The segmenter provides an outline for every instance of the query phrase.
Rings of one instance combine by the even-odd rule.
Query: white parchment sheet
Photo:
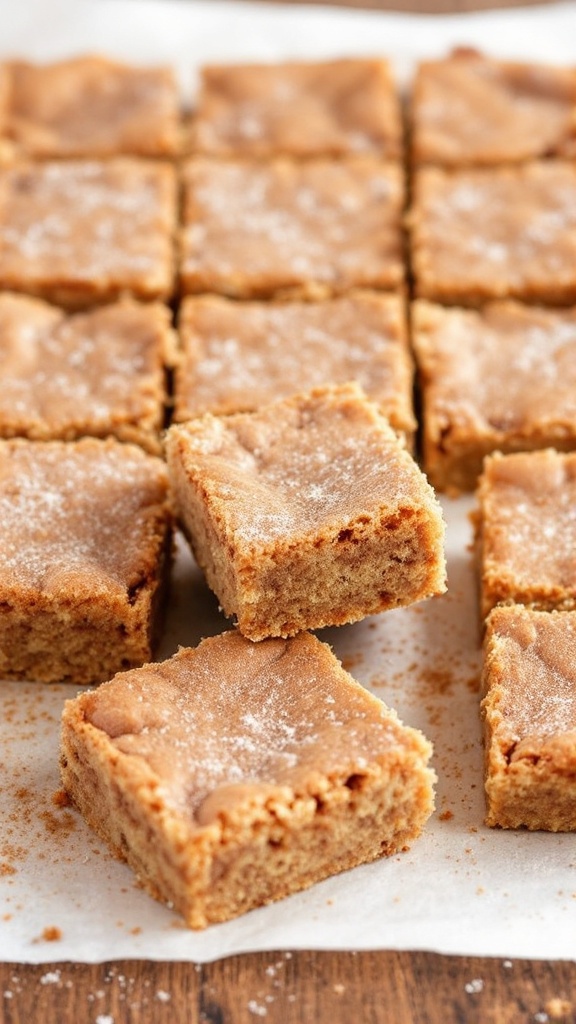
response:
[[[202,933],[190,933],[174,914],[142,893],[128,868],[113,860],[75,812],[55,806],[51,798],[59,785],[57,766],[58,726],[63,701],[76,688],[0,682],[0,960],[42,962],[56,959],[90,961],[138,957],[203,961],[247,950],[303,948],[379,948],[428,949],[449,953],[574,959],[576,955],[576,840],[573,836],[490,831],[483,824],[482,753],[478,715],[479,654],[474,577],[469,550],[468,499],[443,502],[448,525],[449,591],[444,597],[323,634],[355,677],[396,708],[405,722],[421,728],[434,743],[438,807],[422,838],[406,853],[328,880],[304,893]],[[391,57],[404,74],[417,57],[441,53],[454,44],[472,44],[496,54],[576,64],[576,6],[572,4],[486,14],[438,17],[182,0],[61,0],[27,3],[3,2],[0,54],[46,59],[97,50],[134,61],[174,63],[191,95],[197,65],[210,60],[271,59],[379,53]],[[173,595],[161,657],[222,628],[215,603],[182,543],[177,560]]]

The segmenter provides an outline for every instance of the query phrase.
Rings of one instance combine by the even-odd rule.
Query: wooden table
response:
[[[392,952],[348,952],[335,953],[284,951],[237,956],[206,965],[136,961],[117,961],[95,965],[70,964],[0,965],[0,1024],[207,1024],[253,1024],[261,1018],[269,1024],[545,1024],[549,1021],[576,1022],[576,962],[552,962],[444,956],[428,953]],[[528,0],[370,0],[332,0],[334,5],[436,13],[520,5]]]

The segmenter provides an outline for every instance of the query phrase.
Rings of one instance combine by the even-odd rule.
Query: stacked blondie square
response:
[[[0,398],[0,503],[2,507],[0,651],[3,676],[102,684],[67,704],[63,717],[62,778],[73,801],[116,853],[128,860],[150,892],[175,906],[193,928],[229,918],[348,867],[401,849],[420,832],[433,807],[430,744],[355,682],[310,629],[352,621],[444,590],[443,525],[436,497],[412,456],[415,428],[405,306],[403,133],[398,100],[386,61],[366,60],[245,68],[205,68],[193,118],[183,118],[175,79],[168,69],[134,69],[99,58],[84,58],[46,67],[13,60],[1,67],[0,335],[3,386]],[[177,517],[222,608],[238,626],[160,664],[151,663],[169,581],[173,519]]]
[[[576,826],[576,726],[574,514],[576,423],[576,70],[490,60],[465,50],[445,60],[424,63],[415,78],[412,106],[413,204],[410,219],[414,282],[413,337],[422,388],[424,465],[439,489],[455,492],[473,490],[479,478],[476,543],[479,564],[481,613],[485,623],[483,716],[485,724],[488,824],[515,828],[573,830]]]

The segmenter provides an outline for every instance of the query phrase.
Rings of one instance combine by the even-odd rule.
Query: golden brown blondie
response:
[[[445,589],[442,513],[431,487],[386,421],[357,385],[321,388],[263,407],[256,412],[217,418],[210,415],[171,427],[167,436],[167,458],[178,516],[198,561],[226,614],[236,616],[240,631],[255,641],[268,636],[290,636],[303,629],[351,622],[377,612],[423,599]]]
[[[426,61],[419,65],[414,79],[411,104],[412,154],[415,163],[428,163],[448,166],[497,165],[545,157],[576,157],[576,69],[534,63],[495,60],[474,51],[462,49],[443,59]]]
[[[502,455],[496,453],[486,459],[478,490],[478,509],[476,513],[476,536],[481,578],[481,613],[485,618],[493,606],[500,603],[528,605],[541,610],[571,610],[576,608],[576,562],[573,554],[576,544],[576,453],[561,453],[549,449],[540,451]]]
[[[127,299],[83,313],[69,314],[40,300],[5,292],[0,294],[0,358],[2,381],[0,392],[0,437],[22,436],[37,440],[70,440],[84,435],[109,436],[139,444],[154,454],[161,453],[160,432],[163,428],[166,400],[166,368],[174,359],[175,345],[168,308],[157,303],[143,304]]]
[[[318,302],[236,302],[215,296],[186,297],[180,309],[179,326],[181,349],[174,380],[174,420],[178,422],[210,412],[220,414],[250,411],[279,398],[323,384],[357,381],[411,447],[416,425],[412,403],[413,369],[408,347],[404,302],[399,296],[357,290],[335,299]]]
[[[494,609],[488,617],[485,644],[483,716],[485,729],[487,824],[507,828],[522,827],[552,831],[572,831],[576,829],[576,612],[541,612],[513,605]]]
[[[375,59],[342,59],[322,62],[293,62],[269,64],[219,65],[206,66],[201,71],[200,93],[191,129],[190,147],[192,151],[218,157],[248,157],[267,158],[284,154],[297,158],[322,156],[337,157],[369,153],[391,159],[402,157],[402,124],[399,102],[388,62]]]
[[[434,773],[426,766],[432,748],[419,731],[402,726],[396,715],[349,677],[327,646],[306,632],[286,641],[273,639],[253,644],[234,631],[204,641],[195,649],[183,649],[168,661],[128,672],[66,704],[63,717],[61,759],[63,783],[72,800],[116,855],[127,860],[148,892],[175,907],[191,928],[202,928],[289,895],[335,873],[404,849],[420,832],[432,810]]]
[[[431,167],[417,168],[414,179],[414,198],[409,220],[412,231],[412,258],[417,296],[447,303],[474,305],[496,298],[515,298],[529,302],[565,305],[576,302],[576,162],[555,160],[530,162],[517,166],[450,171]]]
[[[403,178],[400,166],[368,157],[353,157],[339,161],[320,159],[300,163],[282,157],[266,162],[234,160],[226,161],[199,157],[185,162],[183,171],[184,191],[180,279],[183,294],[214,292],[236,298],[267,298],[271,297],[324,298],[357,287],[397,290],[404,280],[402,225]]]
[[[169,67],[136,67],[94,55],[46,64],[17,60],[8,62],[4,67],[10,83],[6,132],[16,155],[35,158],[106,157],[124,155],[155,157],[169,157],[178,152],[180,131],[178,90],[174,73]]]
[[[83,683],[98,683],[120,669],[140,665],[151,657],[159,628],[170,563],[171,523],[165,463],[134,446],[111,440],[87,438],[75,442],[34,442],[21,439],[0,441],[0,519],[3,527],[0,542],[0,676],[6,678]]]
[[[125,294],[145,300],[170,298],[173,290],[173,246],[176,217],[176,181],[174,167],[165,163],[126,158],[117,158],[104,161],[75,161],[19,162],[0,170],[0,288],[28,293],[70,308],[79,308],[112,300]]]
[[[412,337],[422,392],[424,467],[431,482],[437,489],[455,492],[474,489],[486,454],[496,450],[507,452],[553,447],[562,450],[576,450],[576,308],[554,309],[523,305],[510,301],[491,302],[479,310],[448,308],[420,300],[412,305]]]

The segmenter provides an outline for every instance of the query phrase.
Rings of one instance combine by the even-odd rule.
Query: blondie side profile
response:
[[[391,711],[351,678],[326,645],[305,632],[289,640],[271,639],[255,645],[234,631],[203,641],[196,649],[183,649],[168,661],[120,674],[97,689],[65,703],[61,747],[62,782],[73,802],[116,855],[127,860],[149,893],[174,907],[192,928],[200,929],[289,895],[335,873],[404,849],[421,831],[432,810],[434,774],[427,764],[432,749],[420,732],[403,726]]]
[[[240,631],[252,639],[296,634],[299,630],[351,622],[377,612],[425,598],[445,590],[444,531],[441,509],[430,486],[387,422],[356,384],[315,389],[250,413],[218,418],[210,415],[169,428],[166,452],[177,514],[198,561],[227,615],[236,617]]]
[[[171,554],[171,514],[168,499],[168,484],[165,463],[134,446],[111,440],[87,438],[74,442],[34,442],[20,439],[0,441],[0,517],[3,525],[0,546],[0,675],[4,678],[82,683],[98,683],[120,669],[139,665],[151,658],[162,618]]]
[[[422,394],[424,468],[432,484],[439,490],[455,492],[474,490],[485,456],[494,451],[509,452],[553,447],[562,450],[576,450],[576,308],[550,309],[506,301],[488,303],[480,310],[449,308],[419,300],[412,307],[413,340]]]
[[[485,728],[486,764],[487,824],[493,826],[561,831],[576,830],[576,612],[541,612],[513,605],[494,609],[488,618],[485,643],[483,718]]]
[[[475,514],[476,540],[480,575],[481,613],[484,618],[495,604],[523,604],[542,610],[571,610],[576,608],[576,565],[573,554],[576,544],[576,453],[561,453],[547,449],[541,451],[503,455],[496,453],[486,459],[478,490],[478,507]]]

